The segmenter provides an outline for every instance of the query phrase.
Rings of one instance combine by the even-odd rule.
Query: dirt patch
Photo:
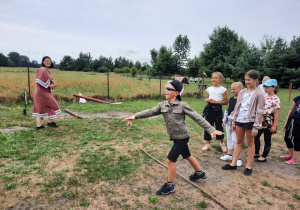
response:
[[[9,107],[1,105],[0,104],[0,108],[3,109],[8,109]]]
[[[10,128],[0,129],[0,132],[7,134],[9,134],[13,133],[18,130],[26,130],[31,128],[16,126],[14,126]]]

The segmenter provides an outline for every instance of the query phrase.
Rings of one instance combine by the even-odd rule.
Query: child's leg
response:
[[[250,130],[245,130],[246,134],[247,141],[248,145],[247,160],[246,168],[251,169],[253,160],[254,159],[255,147],[254,141],[254,137],[251,136],[252,131]]]
[[[197,158],[192,157],[194,156],[189,156],[191,157],[186,158],[192,166],[193,167],[195,171],[200,171],[201,169],[196,159]]]
[[[233,153],[233,149],[236,142],[236,138],[234,143],[233,139],[233,135],[236,133],[232,131],[231,127],[231,123],[226,123],[225,126],[227,137],[227,144],[228,154],[232,155]]]
[[[237,160],[239,159],[242,148],[242,146],[244,142],[245,129],[244,128],[240,126],[236,126],[236,137],[237,141],[234,151],[233,159],[231,164],[229,165],[234,166],[238,165],[237,164]]]
[[[214,117],[215,119],[215,111],[214,113],[213,109],[209,109],[208,114],[209,115],[205,118],[207,122],[208,121],[213,127],[214,125],[215,121]],[[208,133],[205,129],[204,136],[204,140],[206,140],[206,143],[209,144],[210,144],[210,142],[212,139],[210,133]]]
[[[263,157],[259,159],[266,159],[266,158],[268,155],[270,151],[271,147],[271,136],[272,134],[269,129],[265,129],[267,130],[264,130],[264,143],[265,141],[264,150],[262,156]]]
[[[263,129],[259,129],[261,130],[258,130],[258,133],[256,137],[255,138],[255,155],[258,156],[259,155],[260,147],[260,136],[262,135],[263,131]]]
[[[174,181],[176,173],[176,167],[175,162],[173,162],[168,159],[167,158],[168,170],[168,182],[172,183]]]
[[[38,126],[39,128],[42,124],[42,122],[43,118],[39,117],[36,117],[37,128]]]
[[[216,129],[223,132],[224,130],[222,126],[223,112],[215,112],[214,114],[215,118],[213,119],[215,119],[215,123]],[[218,141],[219,139],[222,145],[224,141],[224,134],[220,135],[217,135],[216,138]]]
[[[287,148],[288,148],[289,154],[292,158],[293,157],[294,147],[293,142],[292,144],[292,139],[288,137],[289,135],[290,130],[288,129],[286,129],[284,140],[285,140]]]
[[[297,162],[300,155],[300,136],[294,136],[294,146],[295,144],[294,148],[293,159],[297,160]]]

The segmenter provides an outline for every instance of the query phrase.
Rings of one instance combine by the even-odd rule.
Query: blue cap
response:
[[[277,80],[275,79],[268,79],[264,84],[263,82],[263,86],[272,87],[270,86],[275,86],[276,88],[277,84]]]

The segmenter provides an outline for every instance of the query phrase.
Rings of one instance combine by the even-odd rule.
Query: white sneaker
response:
[[[238,159],[237,164],[238,167],[242,166],[242,162],[241,159]]]
[[[219,158],[222,160],[232,160],[232,155],[229,155],[227,154],[221,157]]]

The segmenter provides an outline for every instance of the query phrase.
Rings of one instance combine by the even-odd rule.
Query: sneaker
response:
[[[174,183],[171,187],[169,184],[170,183],[165,183],[161,188],[161,189],[156,192],[156,195],[167,195],[173,193],[175,193],[176,189],[175,191],[175,187]]]
[[[212,150],[211,149],[211,145],[210,144],[206,144],[202,149],[204,151]]]
[[[222,166],[222,169],[225,170],[230,170],[237,169],[237,166],[232,166],[229,164],[224,165],[226,166]]]
[[[222,160],[232,160],[232,155],[227,154],[221,157],[219,158]]]
[[[47,126],[52,127],[58,127],[59,125],[54,122],[50,122],[52,123],[47,123]]]
[[[203,171],[199,171],[201,172],[196,173],[198,172],[194,172],[191,176],[190,174],[189,180],[195,182],[193,181],[197,181],[199,179],[206,179],[207,177],[206,173]]]
[[[288,155],[283,155],[279,157],[281,158],[289,160],[293,158],[292,156]]]
[[[222,150],[224,153],[227,152],[227,149],[224,143],[220,143],[220,146]]]
[[[245,168],[244,175],[249,176],[252,174],[252,169]]]
[[[238,159],[237,164],[238,167],[242,166],[242,162],[241,159]]]
[[[285,163],[291,165],[296,165],[300,163],[296,160],[292,158],[291,160],[285,161]]]

